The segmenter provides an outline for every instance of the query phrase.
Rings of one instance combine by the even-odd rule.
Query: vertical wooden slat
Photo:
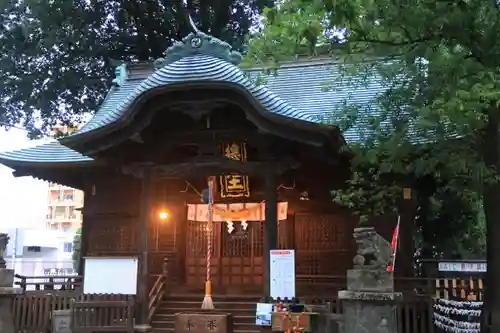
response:
[[[418,329],[420,325],[421,327],[422,316],[418,315],[425,312],[422,311],[422,304],[421,300],[419,300],[412,303],[413,312],[412,310],[412,333],[418,333],[421,331]]]
[[[405,322],[404,326],[406,329],[407,330],[411,329],[411,316],[413,311],[410,310],[412,310],[411,307],[412,303],[410,302],[407,302],[403,303],[403,310],[404,322]],[[410,331],[409,333],[411,333]]]

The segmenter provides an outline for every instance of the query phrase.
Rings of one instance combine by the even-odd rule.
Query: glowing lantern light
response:
[[[169,214],[167,212],[163,211],[162,210],[159,214],[159,219],[162,220],[167,220],[169,218]]]

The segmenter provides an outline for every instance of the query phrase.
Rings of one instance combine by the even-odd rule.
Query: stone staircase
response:
[[[256,304],[260,298],[256,296],[238,296],[214,295],[212,299],[214,303],[215,311],[220,312],[227,312],[233,314],[233,327],[235,333],[260,333],[260,327],[255,324],[255,316]],[[174,313],[200,311],[203,298],[203,294],[170,294],[163,299],[152,321],[153,333],[174,333]]]

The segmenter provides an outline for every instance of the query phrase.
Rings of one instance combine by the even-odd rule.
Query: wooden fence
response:
[[[395,290],[403,293],[408,296],[428,296],[432,298],[458,299],[483,301],[483,295],[484,285],[482,277],[448,277],[446,278],[395,278]],[[316,275],[315,276],[297,275],[296,284],[297,294],[299,295],[318,295],[318,298],[324,297],[324,295],[333,296],[337,295],[338,291],[346,288],[346,280],[345,276]]]
[[[91,300],[80,300],[73,303],[71,309],[71,325],[73,333],[92,333],[101,331],[104,332],[110,332],[133,333],[134,329],[133,311],[134,301],[133,297],[128,297],[121,295],[108,295],[108,297],[99,299],[94,298]]]
[[[404,293],[404,301],[397,307],[398,333],[436,333],[433,318],[435,299],[474,300],[483,300],[483,282],[481,278],[469,278],[427,279],[410,278],[395,280],[396,289]],[[129,327],[131,318],[129,299],[122,295],[90,295],[82,296],[78,291],[28,291],[23,295],[18,296],[14,299],[13,308],[16,332],[29,333],[44,333],[51,332],[53,310],[70,310],[76,299],[82,302],[80,308],[87,306],[87,308],[96,305],[96,309],[88,310],[93,312],[112,313],[111,308],[120,309],[118,317],[103,318],[104,322],[123,325]],[[338,277],[331,277],[324,276],[320,282],[325,284],[325,289],[315,281],[319,290],[331,290],[333,293],[309,293],[315,297],[300,298],[308,304],[317,304],[328,305],[328,312],[339,315],[343,313],[342,303],[337,299],[335,290],[345,289],[345,279]],[[110,306],[105,311],[103,307],[97,307],[98,301],[115,301],[114,306],[110,303],[102,303]]]
[[[450,299],[460,299],[478,301],[482,301],[484,298],[484,286],[483,279],[475,277],[463,278],[443,278],[434,280],[436,284],[435,291],[435,298]]]
[[[50,293],[48,292],[28,292],[24,295],[16,296],[13,302],[14,325],[16,332],[31,333],[44,333],[52,331],[52,315],[54,310],[70,310],[73,304],[77,303],[84,304],[88,302],[89,306],[96,304],[92,302],[104,302],[109,305],[111,301],[122,305],[123,301],[130,302],[131,296],[102,294],[100,295],[82,295],[78,293],[67,291],[62,291]],[[130,320],[130,317],[125,317],[126,312],[109,311],[105,311],[107,316],[111,316],[114,318],[103,318],[108,322],[117,321],[117,316],[124,316],[124,320]],[[117,308],[111,306],[110,304],[110,308]]]

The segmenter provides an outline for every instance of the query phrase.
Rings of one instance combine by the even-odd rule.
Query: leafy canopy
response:
[[[183,0],[138,0],[134,1],[98,0],[7,1],[0,1],[0,74],[2,86],[0,93],[0,126],[23,124],[34,135],[39,135],[58,122],[69,125],[81,122],[83,115],[94,111],[103,98],[113,76],[113,68],[122,60],[148,61],[160,57],[167,47],[190,32]],[[249,28],[256,22],[257,16],[264,6],[272,6],[273,0],[214,0],[198,1],[188,0],[187,5],[200,30],[225,40],[237,48],[241,48]]]
[[[485,148],[493,145],[490,135],[486,133],[489,122],[497,115],[500,102],[499,50],[500,14],[496,1],[415,0],[403,2],[362,0],[283,0],[274,8],[265,10],[264,29],[251,40],[246,62],[277,68],[281,62],[303,56],[328,56],[335,60],[342,71],[341,82],[331,82],[333,94],[336,86],[349,85],[353,90],[358,85],[378,82],[382,88],[370,103],[358,104],[346,99],[345,104],[331,111],[326,120],[358,133],[360,141],[348,143],[354,153],[353,174],[346,188],[333,193],[336,201],[351,208],[364,217],[397,209],[402,186],[411,186],[425,193],[435,220],[440,216],[453,216],[454,225],[463,225],[462,232],[478,221],[484,188],[497,181],[496,160],[489,158]],[[450,214],[450,207],[442,202],[451,198],[472,210],[470,214]]]

